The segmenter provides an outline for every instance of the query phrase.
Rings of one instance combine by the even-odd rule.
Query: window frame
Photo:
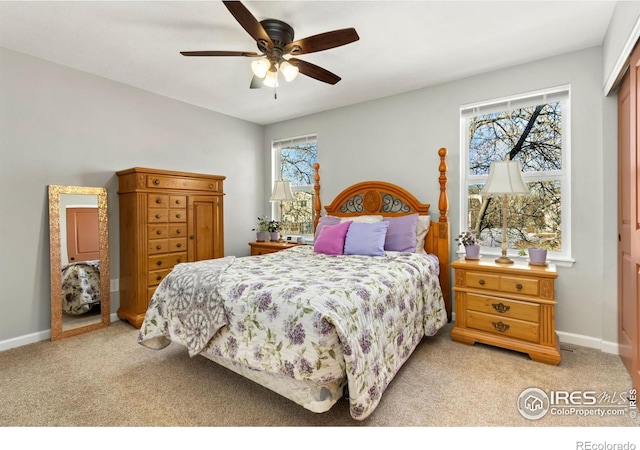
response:
[[[560,181],[562,197],[561,218],[562,247],[560,251],[548,251],[548,259],[560,265],[571,266],[573,262],[571,248],[571,115],[571,85],[563,85],[500,98],[462,105],[460,111],[460,216],[459,223],[461,232],[468,229],[468,207],[469,203],[468,194],[470,185],[487,183],[488,175],[469,175],[470,162],[469,135],[469,121],[470,117],[506,110],[557,102],[562,102],[561,130],[562,128],[561,170],[557,171],[535,172],[523,172],[523,178],[526,183],[533,181]],[[501,256],[501,248],[481,246],[481,250],[483,255],[494,256]],[[509,248],[507,255],[514,259],[527,259],[519,254],[517,250]],[[462,254],[460,248],[457,253]]]
[[[316,148],[316,163],[317,161],[317,152],[318,144],[317,133],[311,133],[307,134],[288,138],[273,139],[271,143],[271,181],[270,186],[273,186],[274,182],[281,179],[281,174],[279,170],[281,163],[281,154],[280,150],[288,145],[290,146],[304,143],[315,142]],[[314,184],[308,185],[291,185],[291,189],[294,194],[297,192],[305,192],[312,195],[312,200],[315,193]],[[280,214],[279,202],[271,202],[271,217],[281,221]],[[282,237],[302,237],[308,240],[313,238],[313,234],[287,234]],[[315,214],[313,200],[310,206],[312,214],[312,219]]]

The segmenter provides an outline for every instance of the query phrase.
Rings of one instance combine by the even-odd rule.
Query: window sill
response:
[[[546,259],[557,267],[566,268],[571,268],[575,265],[575,260],[571,258],[565,257],[552,257],[550,256]],[[481,250],[480,257],[495,258],[499,257],[502,254],[498,252],[486,252]],[[515,261],[528,261],[528,257],[522,256],[509,254],[507,255]],[[463,251],[457,251],[456,253],[459,257],[463,257],[466,253]]]

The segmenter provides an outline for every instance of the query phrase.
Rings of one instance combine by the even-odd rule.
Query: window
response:
[[[474,231],[486,253],[498,253],[503,239],[502,232],[501,199],[484,195],[480,192],[487,180],[491,162],[508,159],[520,161],[524,179],[530,189],[530,195],[510,196],[507,230],[509,255],[514,256],[522,250],[535,245],[546,247],[550,258],[570,259],[570,226],[569,154],[570,94],[568,85],[557,88],[461,107],[461,125],[463,138],[461,186],[461,231],[468,230]]]
[[[290,182],[295,201],[283,203],[283,217],[278,218],[283,224],[282,235],[312,236],[315,212],[313,208],[315,199],[314,184],[314,170],[313,166],[317,161],[317,143],[316,134],[299,137],[277,140],[272,142],[273,180],[285,180]],[[279,204],[275,201],[272,209],[274,218],[280,214]]]

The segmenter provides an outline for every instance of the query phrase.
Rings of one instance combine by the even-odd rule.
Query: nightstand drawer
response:
[[[480,272],[466,271],[466,286],[472,288],[476,288],[496,290],[500,288],[500,275],[494,275],[484,272]]]
[[[539,295],[539,279],[520,277],[500,276],[500,291],[507,292],[516,293],[535,296]]]
[[[513,300],[509,300],[501,298],[484,296],[468,293],[466,296],[466,302],[467,309],[503,317],[512,318],[538,323],[539,321],[539,305],[537,304]]]
[[[539,343],[539,325],[536,323],[487,314],[475,311],[466,311],[466,321],[467,327],[488,332],[492,334],[499,335],[531,342]]]

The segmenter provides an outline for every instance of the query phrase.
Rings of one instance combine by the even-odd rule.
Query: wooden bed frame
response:
[[[385,217],[393,217],[417,213],[421,215],[429,215],[430,204],[422,204],[410,193],[404,189],[394,184],[380,181],[366,181],[350,186],[336,196],[332,203],[324,208],[329,215],[344,217],[363,215],[381,215]],[[438,205],[440,215],[437,222],[432,220],[425,240],[425,251],[438,257],[440,264],[439,278],[446,309],[448,321],[452,319],[451,299],[450,250],[450,225],[448,215],[449,202],[446,189],[447,183],[447,167],[445,159],[447,152],[446,148],[441,148],[437,151],[440,158],[438,181],[440,185],[440,191]],[[314,229],[316,228],[321,214],[319,164],[315,163],[314,167],[315,213]]]

